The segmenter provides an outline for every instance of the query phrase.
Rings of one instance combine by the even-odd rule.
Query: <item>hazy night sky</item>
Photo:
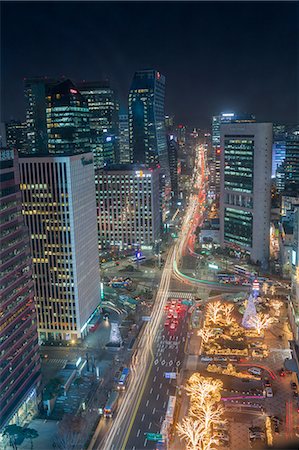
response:
[[[2,121],[12,118],[24,120],[23,78],[38,75],[53,77],[65,75],[75,82],[82,79],[97,80],[108,77],[118,92],[121,104],[126,107],[128,90],[134,71],[143,68],[156,68],[166,76],[166,113],[175,115],[176,120],[194,126],[209,126],[210,115],[228,109],[255,113],[258,120],[285,122],[299,121],[298,113],[299,79],[298,68],[299,10],[298,3],[274,2],[187,3],[157,2],[150,3],[56,2],[5,2],[1,4],[2,40]]]

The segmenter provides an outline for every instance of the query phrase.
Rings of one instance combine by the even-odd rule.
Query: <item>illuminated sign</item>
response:
[[[144,175],[143,171],[141,170],[139,171],[135,171],[135,176],[139,177],[143,177]]]
[[[106,142],[108,142],[112,141],[112,136],[111,138],[110,136],[106,138]]]
[[[234,113],[224,113],[223,112],[222,117],[233,117],[234,115]]]
[[[72,89],[71,87],[70,92],[70,93],[75,94],[79,93],[78,92],[76,89]]]

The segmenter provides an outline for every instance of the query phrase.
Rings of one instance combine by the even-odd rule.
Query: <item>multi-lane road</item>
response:
[[[185,213],[181,231],[175,243],[170,247],[162,273],[160,284],[150,318],[146,324],[137,344],[135,352],[132,358],[131,369],[131,377],[129,385],[122,397],[117,413],[109,424],[102,418],[90,444],[89,449],[122,450],[128,449],[137,450],[144,448],[153,448],[155,445],[146,440],[144,432],[159,432],[166,411],[167,401],[174,389],[169,381],[163,376],[166,369],[174,365],[181,364],[183,359],[183,349],[186,341],[187,331],[187,324],[183,317],[180,320],[177,328],[172,337],[177,344],[170,344],[170,331],[164,331],[165,313],[165,307],[169,293],[170,282],[173,275],[181,281],[196,284],[197,280],[188,280],[178,269],[181,258],[185,251],[188,241],[202,214],[204,206],[204,183],[202,179],[203,170],[200,166],[202,159],[198,158],[198,167],[195,167],[193,181],[199,189],[199,195],[192,194],[189,199],[189,205]],[[211,282],[213,288],[216,284]]]

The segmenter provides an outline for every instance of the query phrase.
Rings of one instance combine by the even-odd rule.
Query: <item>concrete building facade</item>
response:
[[[41,341],[56,340],[75,340],[83,337],[88,323],[99,304],[100,296],[99,263],[97,237],[96,206],[93,159],[92,152],[70,156],[56,156],[24,157],[20,159],[20,167],[23,213],[30,232],[31,250],[33,258],[33,273],[36,303],[37,307],[39,337]]]
[[[269,257],[271,182],[272,145],[272,123],[243,123],[241,124],[223,124],[221,128],[221,137],[220,146],[221,150],[220,181],[221,190],[220,201],[220,243],[222,247],[227,246],[246,252],[250,257],[252,261],[267,265]]]

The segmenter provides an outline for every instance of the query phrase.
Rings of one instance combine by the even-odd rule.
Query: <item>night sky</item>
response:
[[[1,4],[2,90],[2,122],[13,118],[24,120],[23,77],[46,75],[50,77],[67,76],[75,82],[79,80],[98,80],[108,76],[113,87],[117,89],[121,104],[126,108],[128,90],[134,71],[143,68],[156,68],[166,76],[166,113],[175,115],[176,121],[199,127],[209,126],[210,116],[220,111],[231,110],[255,113],[258,120],[292,123],[299,120],[299,78],[298,69],[299,11],[298,2],[203,3],[155,2],[151,3],[57,2],[9,2]]]

